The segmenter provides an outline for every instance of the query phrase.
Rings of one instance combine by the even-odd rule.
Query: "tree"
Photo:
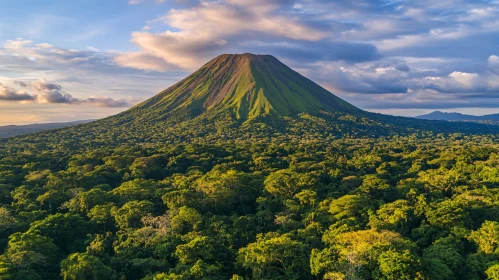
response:
[[[329,212],[334,216],[335,220],[342,220],[348,218],[354,218],[362,220],[367,218],[367,213],[369,209],[372,202],[366,197],[362,195],[346,195],[332,201],[329,208]]]
[[[164,166],[168,162],[160,155],[155,155],[150,157],[144,157],[136,158],[129,168],[132,176],[136,178],[155,179],[160,179],[163,175],[163,170],[161,167],[161,162],[164,162]]]
[[[6,232],[11,229],[15,228],[15,227],[18,222],[18,220],[13,216],[9,210],[4,207],[0,207],[0,239],[5,231]]]
[[[236,208],[244,210],[244,207],[254,207],[256,199],[262,192],[262,176],[231,170],[224,172],[216,170],[208,173],[196,181],[195,186],[196,190],[203,194],[202,201],[209,210],[218,213],[225,213],[236,210]]]
[[[114,207],[111,211],[111,213],[116,221],[116,222],[121,229],[134,228],[139,228],[142,224],[142,217],[152,213],[154,209],[154,203],[147,201],[139,201],[135,200],[126,203],[120,208]]]
[[[439,203],[435,203],[431,205],[431,208],[427,210],[426,215],[428,222],[432,225],[443,228],[462,227],[466,226],[470,224],[469,214],[466,210],[465,206],[458,202],[451,200],[446,200]]]
[[[418,256],[412,253],[408,250],[404,250],[400,252],[393,250],[389,250],[380,254],[378,258],[379,268],[379,275],[375,277],[375,279],[398,280],[405,280],[424,279],[423,275],[421,271],[421,264]]]
[[[114,219],[113,221],[112,211],[115,207],[116,206],[112,203],[108,203],[101,205],[97,205],[94,207],[89,211],[88,216],[90,220],[102,226],[104,232],[105,232],[107,227],[108,229],[114,225]]]
[[[317,186],[317,181],[315,178],[308,174],[297,173],[297,172],[287,169],[283,169],[272,173],[265,179],[264,185],[266,191],[273,195],[282,199],[289,199],[305,188],[315,189]]]
[[[493,280],[499,280],[499,264],[493,264],[486,270],[486,274],[488,278],[488,279]]]
[[[369,271],[365,268],[373,267],[381,254],[386,251],[395,250],[395,251],[406,250],[410,247],[410,242],[397,233],[389,231],[361,230],[362,231],[349,232],[343,233],[337,236],[334,240],[333,246],[338,253],[342,271],[348,279],[366,278],[370,278]]]
[[[111,213],[114,217],[118,226],[122,229],[133,228],[137,228],[142,225],[141,221],[144,216],[151,214],[154,208],[154,204],[149,201],[131,201],[126,203],[120,208],[114,207],[111,211]]]
[[[386,202],[393,201],[396,197],[397,193],[396,188],[390,185],[388,181],[384,179],[382,179],[375,175],[367,175],[364,179],[359,189],[373,198],[386,201]]]
[[[61,275],[64,280],[78,280],[82,279],[97,280],[109,280],[116,279],[116,272],[111,268],[100,261],[97,257],[89,255],[85,253],[76,253],[69,255],[66,259],[61,262]]]
[[[273,232],[264,235],[260,233],[257,237],[257,241],[239,250],[238,258],[238,263],[243,267],[251,270],[253,278],[260,279],[305,279],[310,278],[310,269],[307,263],[309,251],[306,245],[298,241],[292,239],[290,235],[286,234],[283,235]]]
[[[397,200],[397,201],[383,205],[377,210],[375,215],[371,215],[370,218],[369,225],[375,229],[380,230],[387,230],[396,231],[402,233],[407,233],[410,227],[410,223],[413,217],[414,208],[405,200]]]
[[[36,233],[51,238],[56,245],[62,250],[66,252],[69,252],[84,248],[84,241],[87,235],[94,232],[95,228],[92,224],[84,220],[81,216],[68,213],[64,214],[59,213],[51,215],[42,220],[33,222],[30,227],[28,233]]]
[[[473,231],[469,237],[469,239],[475,242],[479,246],[479,250],[487,254],[499,253],[499,223],[491,221],[485,221],[482,225],[477,231]]]
[[[232,256],[231,251],[227,248],[222,240],[218,240],[205,236],[195,236],[185,244],[177,246],[174,254],[180,262],[174,269],[184,275],[187,270],[187,275],[194,279],[207,277],[208,279],[211,275],[214,279],[228,278],[228,275],[224,275],[227,269],[223,270],[232,262]]]
[[[119,187],[112,190],[111,193],[119,197],[124,201],[137,200],[152,200],[155,196],[155,192],[159,186],[152,180],[139,179],[135,179],[124,183],[119,186]]]
[[[72,212],[84,214],[89,212],[92,208],[98,205],[104,204],[110,200],[109,195],[104,191],[100,189],[92,189],[86,192],[81,192],[64,204],[64,207],[68,209]]]
[[[432,265],[427,267],[428,274],[433,277],[439,277],[435,279],[448,279],[448,274],[453,275],[459,275],[459,272],[462,271],[464,260],[462,256],[459,253],[457,249],[449,244],[435,242],[434,244],[427,248],[423,251],[423,258],[425,264],[429,263],[433,263]],[[435,267],[441,267],[437,270],[431,270]],[[435,273],[439,273],[436,276]]]
[[[186,207],[181,207],[173,216],[171,220],[171,227],[173,232],[183,234],[193,231],[198,230],[201,225],[202,221],[202,217],[199,212],[194,209]]]
[[[10,236],[7,252],[4,256],[6,262],[11,264],[12,268],[16,271],[18,278],[29,271],[33,275],[37,275],[44,278],[49,279],[56,276],[58,272],[58,263],[60,260],[61,253],[58,247],[53,243],[52,239],[41,235],[37,232],[27,232],[25,233],[16,233]],[[19,274],[20,271],[24,273]]]
[[[324,279],[327,279],[325,275],[336,273],[343,274],[339,271],[341,271],[340,263],[338,262],[339,256],[338,252],[332,247],[328,247],[322,250],[313,249],[311,253],[310,260],[310,266],[312,274],[318,276],[323,276]]]

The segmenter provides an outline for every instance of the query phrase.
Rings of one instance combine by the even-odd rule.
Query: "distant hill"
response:
[[[432,120],[458,121],[474,122],[485,123],[490,123],[499,124],[499,114],[492,114],[479,116],[463,114],[455,112],[450,112],[450,113],[438,111],[433,112],[425,115],[416,116],[417,119]]]
[[[93,120],[81,120],[79,121],[68,122],[46,123],[35,124],[23,125],[16,125],[0,126],[0,138],[16,136],[26,134],[40,132],[46,130],[62,128],[69,127],[77,125],[91,122]]]

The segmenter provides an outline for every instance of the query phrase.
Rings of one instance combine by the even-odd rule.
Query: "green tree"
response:
[[[75,253],[70,255],[66,259],[61,262],[61,275],[64,280],[78,280],[82,279],[97,280],[101,280],[116,279],[116,273],[113,269],[106,265],[98,258],[94,256],[89,255],[85,253]]]
[[[243,267],[251,270],[253,278],[260,279],[306,279],[310,278],[310,267],[307,265],[308,261],[309,251],[306,245],[298,241],[292,239],[290,235],[286,234],[283,235],[271,232],[264,235],[260,233],[257,237],[257,241],[239,250],[238,259],[238,263]]]
[[[499,264],[493,264],[486,270],[486,274],[488,278],[488,279],[493,280],[499,280]]]
[[[398,280],[405,280],[424,279],[423,275],[421,271],[421,264],[418,256],[412,253],[408,250],[403,250],[402,252],[398,252],[393,250],[389,250],[381,253],[378,257],[379,268],[379,276],[375,277],[375,279]]]
[[[145,215],[151,214],[154,208],[154,203],[147,201],[131,201],[126,203],[120,208],[116,207],[112,209],[111,213],[114,217],[118,226],[122,229],[133,228],[139,228],[142,224],[141,220]]]
[[[139,200],[152,200],[155,196],[155,192],[159,186],[152,180],[139,179],[135,179],[124,183],[119,186],[119,187],[112,190],[111,193],[119,197],[124,201]]]
[[[479,250],[487,254],[499,253],[499,223],[491,221],[485,221],[482,225],[477,231],[473,231],[469,237],[469,239],[475,242],[479,246]]]
[[[297,172],[287,169],[283,169],[272,173],[265,179],[264,185],[266,191],[273,195],[282,199],[289,199],[291,198],[303,189],[307,188],[314,189],[317,187],[317,181],[315,178],[308,174],[297,173]]]

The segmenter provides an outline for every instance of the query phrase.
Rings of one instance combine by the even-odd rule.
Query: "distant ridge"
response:
[[[455,112],[448,112],[435,111],[428,114],[417,116],[415,117],[419,119],[431,120],[435,120],[458,121],[484,121],[499,122],[499,114],[491,114],[479,116],[463,114]]]
[[[25,125],[14,125],[0,126],[0,138],[9,137],[39,132],[52,129],[56,129],[74,126],[76,125],[88,123],[94,120],[82,120],[78,121],[68,122],[44,123],[41,123]]]

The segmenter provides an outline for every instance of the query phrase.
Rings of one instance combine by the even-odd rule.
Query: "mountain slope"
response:
[[[88,123],[94,120],[83,120],[79,121],[69,122],[47,123],[34,124],[24,125],[16,125],[0,126],[0,137],[9,137],[38,132],[46,130],[56,129],[74,126],[76,125]]]
[[[151,120],[165,120],[180,115],[184,116],[180,120],[192,118],[206,112],[215,113],[227,113],[241,121],[249,120],[264,116],[288,116],[299,113],[316,113],[322,110],[347,113],[362,113],[359,109],[347,103],[291,69],[272,56],[264,55],[244,54],[240,55],[222,55],[214,59],[188,77],[171,87],[121,115],[123,119],[131,116],[135,118]]]

